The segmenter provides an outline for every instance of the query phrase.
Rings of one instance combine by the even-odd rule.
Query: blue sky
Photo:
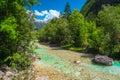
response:
[[[32,11],[36,16],[36,20],[46,20],[50,18],[51,19],[55,17],[59,17],[58,14],[59,16],[60,12],[63,12],[66,4],[66,2],[70,2],[69,3],[71,7],[71,11],[72,10],[76,9],[81,10],[82,6],[85,4],[86,0],[40,0],[41,4],[42,5],[35,5],[29,10]]]

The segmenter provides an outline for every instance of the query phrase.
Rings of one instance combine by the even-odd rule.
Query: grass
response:
[[[71,45],[73,44],[64,44],[66,45],[62,45],[61,47],[67,49],[68,49],[73,46]]]
[[[70,47],[69,50],[74,51],[78,51],[85,50],[83,48],[75,47]]]
[[[71,44],[68,44],[60,46],[65,49],[67,49],[73,51],[79,51],[84,50],[84,48],[76,47],[75,47]]]

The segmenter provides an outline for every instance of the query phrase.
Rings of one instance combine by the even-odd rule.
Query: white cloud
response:
[[[37,16],[45,16],[43,20],[37,19],[34,20],[39,21],[47,21],[54,18],[59,18],[60,12],[55,10],[51,10],[47,11],[47,10],[39,12],[40,11],[35,10],[35,13],[33,13]]]
[[[55,10],[49,10],[50,14],[58,18],[60,14],[61,13]]]
[[[33,13],[37,16],[44,16],[44,14],[39,12],[40,11],[35,10],[35,13]]]
[[[60,12],[59,12],[55,10],[49,10],[49,13],[48,11],[49,15],[48,13],[43,20],[47,21],[48,20],[52,19],[53,18],[59,18]]]
[[[46,10],[41,12],[44,14],[48,14],[50,13]]]

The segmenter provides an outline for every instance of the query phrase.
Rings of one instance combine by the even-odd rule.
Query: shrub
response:
[[[30,59],[31,58],[26,55],[21,53],[16,53],[11,56],[7,57],[7,59],[5,59],[5,62],[7,62],[9,66],[10,66],[14,69],[22,70],[23,69],[27,69],[30,65],[32,60]]]

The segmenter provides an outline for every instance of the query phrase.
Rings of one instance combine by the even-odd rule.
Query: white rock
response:
[[[81,61],[78,60],[74,61],[74,63],[79,64],[80,62]]]

